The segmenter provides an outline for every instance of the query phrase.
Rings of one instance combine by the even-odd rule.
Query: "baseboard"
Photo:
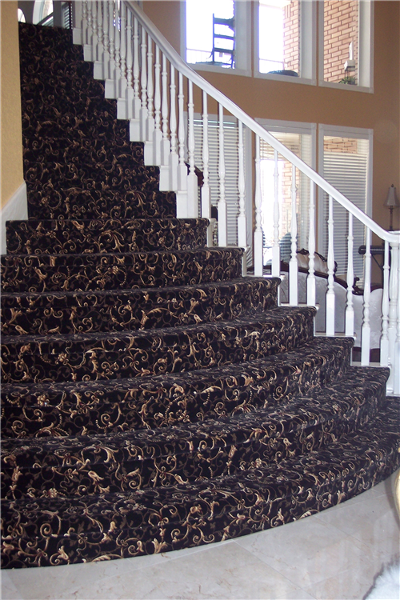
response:
[[[27,201],[27,193],[26,184],[24,181],[10,198],[7,203],[0,212],[0,217],[1,221],[0,226],[0,238],[1,254],[6,254],[6,222],[12,220],[27,220],[28,216]]]

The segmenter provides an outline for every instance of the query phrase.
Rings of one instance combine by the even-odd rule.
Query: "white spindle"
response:
[[[84,1],[76,2],[72,3],[73,17],[73,44],[77,44],[82,45],[84,44],[83,29],[83,9]]]
[[[211,202],[210,197],[209,174],[209,153],[208,130],[208,117],[207,94],[204,90],[203,93],[203,111],[202,120],[203,130],[202,151],[203,173],[203,185],[201,189],[201,216],[210,220],[211,218]],[[210,222],[207,232],[207,246],[213,246],[213,224]]]
[[[103,79],[109,79],[110,77],[109,67],[110,55],[110,43],[109,28],[109,24],[110,0],[105,0],[103,7],[103,45],[102,70]]]
[[[367,228],[366,235],[366,247],[364,269],[364,285],[363,308],[363,317],[361,347],[361,366],[368,366],[370,362],[370,305],[371,283],[371,232],[369,228]]]
[[[124,104],[126,104],[127,73],[127,63],[126,59],[127,53],[127,38],[126,15],[126,6],[125,2],[121,2],[120,7],[120,77],[119,86],[117,92],[117,97],[125,100]]]
[[[353,246],[354,242],[353,231],[353,215],[349,212],[348,233],[348,248],[347,255],[348,253],[347,275],[347,296],[345,320],[345,335],[350,337],[354,336],[354,316],[353,293],[354,272],[353,255]]]
[[[161,158],[161,165],[168,166],[169,162],[170,147],[170,143],[168,137],[168,81],[167,60],[165,55],[163,53],[162,58],[162,73],[161,78],[162,88],[161,92],[162,98],[161,108],[162,128]]]
[[[88,1],[84,0],[82,4],[82,44],[85,46],[88,42]]]
[[[297,248],[297,207],[296,170],[295,166],[292,164],[292,175],[291,198],[291,257],[289,263],[289,304],[295,307],[298,303],[298,271]]]
[[[108,73],[108,77],[105,82],[105,98],[115,98],[116,96],[115,86],[116,68],[115,34],[116,28],[116,24],[117,14],[115,13],[116,7],[116,3],[112,0],[109,4],[109,53],[110,55]]]
[[[262,204],[261,183],[260,149],[260,139],[258,135],[255,136],[256,146],[255,171],[256,176],[255,187],[255,221],[254,244],[254,255],[253,259],[254,265],[254,276],[263,276],[263,236],[261,222],[261,208]]]
[[[134,18],[133,46],[133,98],[134,96],[133,105],[133,119],[139,119],[140,115],[140,108],[141,106],[139,90],[139,28],[138,21]]]
[[[244,152],[243,129],[243,123],[239,120],[238,143],[238,187],[239,203],[238,226],[238,245],[243,248],[247,248],[246,212],[245,201],[245,175]]]
[[[104,40],[103,17],[103,9],[105,9],[103,2],[98,2],[97,5],[97,47],[96,54],[94,58],[102,64],[103,59],[104,45]]]
[[[147,42],[147,105],[148,109],[146,123],[146,140],[152,143],[153,134],[154,126],[154,94],[153,71],[153,43],[152,39],[148,33]]]
[[[133,119],[133,50],[132,29],[132,25],[133,15],[131,10],[127,10],[126,42],[126,83],[127,87],[126,94],[126,102],[125,119]]]
[[[316,306],[316,289],[315,266],[316,235],[315,226],[315,196],[316,188],[315,183],[310,181],[310,193],[309,216],[309,240],[308,244],[309,258],[309,266],[307,280],[307,304],[310,306]]]
[[[169,155],[169,188],[165,188],[174,191],[178,191],[178,165],[177,142],[177,131],[176,108],[176,94],[175,73],[175,69],[171,63],[170,68],[170,135],[171,149]]]
[[[195,171],[195,147],[194,124],[194,109],[193,88],[193,84],[189,79],[188,84],[188,151],[189,173],[187,177],[188,201],[188,216],[195,219],[198,215],[198,188],[197,177]]]
[[[326,334],[329,336],[333,336],[335,332],[335,304],[334,281],[334,232],[333,209],[333,201],[332,196],[329,195],[329,206],[328,229],[328,254],[327,258],[328,272],[328,287],[326,295]]]
[[[153,146],[153,164],[160,166],[161,164],[161,145],[162,141],[161,124],[161,95],[160,78],[161,74],[160,53],[159,47],[156,44],[155,49],[155,60],[154,71],[155,81],[154,104],[154,110],[155,108],[154,117]]]
[[[398,285],[399,287],[399,276],[398,272],[399,262],[399,245],[396,243],[390,243],[391,251],[391,261],[389,283],[389,325],[388,329],[389,347],[388,365],[391,369],[389,379],[387,383],[387,390],[389,394],[395,391],[395,379],[394,372],[397,366],[396,357],[397,318],[399,294]]]
[[[279,233],[279,222],[280,218],[279,199],[279,179],[278,156],[278,152],[274,149],[274,189],[273,212],[273,237],[272,260],[272,275],[279,278],[280,272],[280,256]],[[261,218],[261,197],[260,199],[260,220]],[[262,243],[262,236],[261,238],[261,245]],[[260,197],[261,195],[261,189],[260,191]]]
[[[88,1],[86,5],[87,6],[86,17],[87,21],[86,38],[86,43],[83,50],[84,56],[84,61],[92,61],[92,50],[93,28],[93,15],[92,17],[93,1]]]
[[[183,81],[183,75],[179,71],[178,78],[179,83],[178,92],[178,155],[179,159],[178,164],[178,180],[177,203],[178,210],[177,215],[180,217],[189,217],[188,208],[187,183],[187,169],[185,163],[185,138],[184,115],[184,104]]]
[[[115,15],[115,25],[114,23],[115,37],[114,39],[115,43],[115,56],[116,70],[120,71],[121,62],[121,47],[120,24],[120,8],[118,0],[114,5]]]
[[[400,249],[398,244],[398,249],[397,274],[397,330],[395,347],[394,362],[394,392],[396,395],[400,394],[400,307],[399,303],[400,295]]]
[[[141,98],[140,121],[140,138],[143,143],[146,139],[146,131],[147,109],[147,76],[146,59],[147,51],[146,38],[146,34],[145,30],[141,27]]]
[[[382,307],[382,334],[380,344],[380,362],[381,366],[388,367],[389,345],[388,329],[389,327],[389,243],[385,240],[384,250],[383,273]]]
[[[227,209],[225,193],[225,162],[224,139],[224,128],[223,109],[223,105],[219,103],[219,189],[218,212],[218,246],[227,246]]]

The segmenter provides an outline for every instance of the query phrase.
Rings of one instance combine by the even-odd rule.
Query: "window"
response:
[[[369,158],[372,150],[372,132],[367,130],[349,130],[330,127],[320,126],[320,160],[322,176],[366,214],[371,214],[371,196],[372,172]],[[348,212],[334,200],[333,207],[334,233],[334,253],[337,264],[337,276],[346,276],[348,253]],[[358,252],[358,248],[365,243],[364,226],[355,218],[353,224],[354,249],[353,258],[355,275],[362,283],[363,275],[363,258]],[[320,237],[322,244],[321,253],[327,256],[328,244],[327,226],[328,210],[328,198],[326,194],[320,193]]]
[[[274,240],[273,225],[274,185],[274,177],[275,161],[273,148],[261,140],[260,154],[261,162],[262,223],[264,251],[264,265],[272,259],[272,248]],[[268,122],[260,119],[261,124],[281,142],[310,166],[315,167],[315,124]],[[290,258],[291,248],[291,236],[292,210],[291,206],[292,188],[292,165],[278,153],[278,191],[280,222],[279,238],[280,242],[281,260],[288,262]],[[309,229],[309,212],[310,184],[309,179],[296,169],[296,204],[298,235],[298,248],[308,249]]]
[[[368,0],[325,0],[320,11],[320,55],[323,59],[320,66],[320,79],[323,84],[336,85],[345,85],[351,88],[358,86],[368,88],[372,87],[372,2]]]
[[[315,2],[310,1],[304,2],[297,0],[259,0],[255,26],[256,39],[255,44],[255,51],[256,61],[255,70],[262,76],[279,76],[299,78],[304,82],[309,79],[315,84],[315,31],[316,11]]]
[[[200,3],[196,0],[186,0],[186,3],[182,3],[184,30],[184,37],[185,57],[187,62],[205,70],[214,70],[229,69],[243,73],[247,73],[249,69],[249,42],[251,35],[249,28],[249,17],[250,3],[245,0],[204,0]]]

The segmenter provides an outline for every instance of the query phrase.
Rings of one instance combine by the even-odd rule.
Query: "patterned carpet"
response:
[[[116,120],[116,101],[105,100],[103,83],[92,79],[92,65],[82,61],[82,48],[72,46],[70,31],[20,25],[20,38],[24,169],[28,190],[29,220],[7,224],[7,255],[2,257],[2,567],[9,568],[54,565],[128,557],[184,548],[240,536],[293,521],[327,508],[364,491],[390,475],[400,465],[399,398],[385,398],[388,370],[351,367],[352,340],[345,338],[313,338],[313,307],[277,307],[278,278],[241,277],[242,249],[207,247],[205,219],[175,219],[175,193],[158,192],[159,169],[143,165],[143,144],[129,142],[128,123]]]

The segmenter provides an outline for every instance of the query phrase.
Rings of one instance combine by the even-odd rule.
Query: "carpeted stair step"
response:
[[[119,331],[160,328],[236,319],[253,309],[266,310],[276,305],[278,278],[245,278],[235,280],[204,284],[200,287],[192,286],[157,288],[147,288],[117,291],[113,290],[82,292],[59,292],[35,294],[3,294],[1,298],[1,323],[3,335],[49,335],[57,333],[66,334],[104,331]]]
[[[249,362],[204,370],[129,379],[108,380],[100,382],[54,383],[3,385],[1,390],[2,410],[2,432],[4,437],[87,435],[125,431],[133,429],[151,429],[218,418],[222,416],[237,415],[271,407],[282,407],[297,394],[306,394],[345,376],[349,366],[350,354],[353,342],[348,338],[321,338],[311,341],[291,351]]]
[[[208,248],[192,251],[159,251],[135,253],[105,254],[35,255],[9,255],[1,257],[2,271],[2,292],[31,292],[118,289],[124,289],[138,287],[160,287],[184,285],[195,285],[238,278],[241,274],[243,248]]]
[[[392,398],[362,430],[345,434],[338,442],[332,441],[323,449],[258,468],[254,467],[234,475],[152,489],[98,494],[79,497],[69,497],[67,503],[64,497],[32,499],[28,504],[25,498],[3,503],[4,538],[3,567],[11,568],[60,564],[128,557],[180,549],[233,538],[287,523],[328,508],[356,495],[385,479],[400,465],[399,398]]]
[[[31,219],[27,221],[8,221],[7,226],[7,250],[9,254],[44,254],[103,253],[116,252],[120,253],[154,251],[161,247],[165,250],[193,250],[205,247],[208,219],[138,219],[124,220],[118,219],[96,220],[35,220]]]
[[[15,499],[28,495],[32,498],[60,495],[66,497],[94,494],[160,487],[237,474],[249,469],[266,467],[271,463],[320,450],[331,441],[338,442],[342,436],[354,431],[372,420],[385,399],[388,372],[381,371],[378,378],[373,369],[353,369],[347,372],[346,379],[333,382],[322,390],[310,391],[308,396],[297,396],[285,405],[285,410],[273,406],[250,413],[212,419],[199,423],[187,423],[161,429],[133,431],[111,436],[97,435],[88,437],[48,438],[25,440],[2,440],[2,498]]]
[[[313,318],[316,311],[311,307],[297,308],[274,308],[267,311],[254,311],[232,322],[228,321],[162,329],[131,332],[43,336],[4,336],[2,343],[2,374],[4,383],[19,382],[101,380],[181,372],[252,360],[294,348],[303,344],[313,338]]]

